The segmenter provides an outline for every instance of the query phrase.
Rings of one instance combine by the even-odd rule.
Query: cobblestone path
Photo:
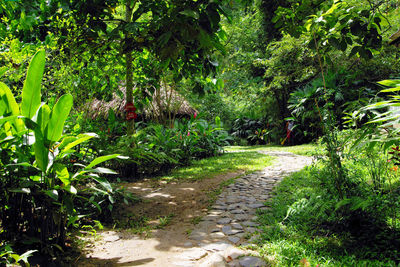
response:
[[[231,266],[239,266],[248,267],[265,266],[264,262],[256,256],[251,256],[248,251],[242,250],[237,248],[238,245],[245,245],[257,236],[254,234],[257,232],[256,213],[256,209],[268,209],[264,206],[264,202],[268,199],[273,188],[282,178],[292,173],[300,170],[307,165],[311,164],[312,160],[310,157],[300,156],[287,152],[272,152],[258,151],[262,153],[277,157],[273,165],[268,167],[263,170],[236,179],[234,184],[229,185],[220,195],[215,204],[209,212],[190,234],[189,239],[185,244],[188,249],[184,252],[177,255],[174,264],[177,266],[200,266],[204,267]],[[252,234],[253,238],[248,239]]]

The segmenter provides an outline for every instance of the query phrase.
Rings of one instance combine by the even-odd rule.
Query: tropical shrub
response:
[[[260,219],[264,232],[259,240],[260,252],[264,255],[274,254],[274,265],[285,266],[297,265],[302,259],[306,259],[312,267],[316,265],[331,266],[397,266],[400,231],[397,215],[400,209],[398,191],[387,183],[384,188],[375,191],[368,168],[373,167],[366,165],[364,150],[354,150],[351,157],[344,161],[344,166],[348,172],[348,181],[346,189],[346,196],[343,200],[339,198],[332,180],[329,162],[320,163],[290,176],[285,178],[276,189],[274,196],[268,204],[271,209],[262,213]],[[398,174],[390,170],[392,164],[386,164],[379,167],[383,174],[396,175],[396,178],[392,177],[392,182],[398,185]],[[386,157],[377,149],[371,154],[375,157]],[[357,134],[351,131],[347,134]]]
[[[234,120],[233,125],[231,131],[232,136],[234,136],[238,143],[238,140],[242,139],[246,140],[247,144],[252,145],[260,144],[275,143],[279,142],[280,132],[277,123],[273,123],[272,120],[268,120],[272,123],[266,122],[262,119],[257,120],[244,117],[242,118],[238,118]]]
[[[139,130],[132,136],[122,136],[118,138],[115,145],[106,150],[107,153],[118,153],[129,156],[129,160],[118,160],[113,164],[123,176],[139,178],[144,175],[149,175],[167,171],[179,165],[186,165],[192,160],[216,155],[223,152],[223,146],[227,145],[232,138],[222,129],[220,120],[217,116],[215,124],[210,124],[205,120],[194,118],[190,120],[175,121],[173,129],[160,124],[151,124]]]
[[[21,96],[21,104],[17,103],[11,91],[4,83],[0,83],[0,175],[0,219],[2,230],[0,234],[3,240],[8,240],[20,248],[22,243],[39,249],[41,253],[52,254],[54,248],[62,249],[65,245],[67,227],[75,222],[81,217],[77,203],[83,200],[100,209],[98,202],[87,192],[100,192],[112,202],[113,188],[107,180],[99,174],[115,174],[114,171],[96,166],[103,162],[118,157],[118,154],[103,156],[91,159],[87,165],[75,163],[76,147],[93,138],[95,134],[63,135],[64,125],[73,104],[72,96],[68,94],[61,96],[52,108],[41,102],[41,83],[45,62],[45,53],[42,49],[33,57],[28,69]]]

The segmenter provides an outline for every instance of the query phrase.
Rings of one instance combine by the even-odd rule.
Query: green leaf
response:
[[[339,47],[339,49],[344,52],[345,52],[347,48],[347,44],[345,39],[344,39],[340,42]]]
[[[43,134],[41,131],[39,125],[34,131],[35,138],[35,142],[33,146],[34,146],[35,158],[37,166],[44,172],[46,172],[48,164],[49,164],[49,149],[45,146],[45,142]]]
[[[22,91],[21,113],[24,116],[31,119],[35,114],[41,103],[41,83],[44,70],[45,62],[45,50],[39,50],[32,59],[28,69],[27,74]]]
[[[335,207],[335,211],[336,211],[344,206],[349,205],[347,204],[351,204],[351,199],[347,198],[346,198],[342,200],[340,200],[340,201],[336,203]]]
[[[230,8],[226,8],[222,5],[218,5],[218,8],[219,12],[225,16],[230,24],[232,23],[232,12]]]
[[[108,155],[99,157],[95,159],[88,165],[87,166],[85,169],[85,170],[90,169],[95,166],[105,161],[116,158],[120,156],[120,154],[111,154],[113,155]]]
[[[20,260],[24,261],[24,262],[28,267],[29,265],[28,258],[35,252],[37,252],[37,250],[30,250],[26,252],[19,256]]]
[[[97,167],[97,168],[91,170],[94,172],[104,174],[116,174],[118,173],[108,168],[101,167]]]
[[[69,114],[73,104],[73,99],[72,95],[68,94],[65,94],[59,99],[53,108],[53,109],[50,116],[50,120],[47,126],[46,135],[45,135],[47,140],[54,141],[54,142],[58,141],[61,137],[63,130],[65,121],[67,118]]]
[[[95,180],[107,190],[107,192],[111,192],[113,191],[112,188],[111,184],[104,178],[102,177],[94,177],[93,179]]]
[[[40,170],[44,172],[46,172],[49,161],[49,150],[47,146],[46,148],[44,137],[38,124],[31,120],[31,119],[24,117],[22,117],[28,129],[34,130],[35,142],[33,145],[35,156],[36,163]]]
[[[383,122],[396,120],[396,119],[400,118],[400,115],[392,115],[394,116],[389,116],[373,120],[366,123],[367,124],[378,123]],[[393,124],[393,122],[390,123]]]
[[[9,192],[21,193],[30,194],[31,192],[30,188],[18,188],[16,189],[8,189]]]
[[[54,166],[54,170],[56,171],[57,178],[61,180],[62,183],[66,186],[68,186],[71,182],[70,176],[67,168],[65,165],[58,163],[57,162]]]
[[[12,116],[0,117],[0,126],[5,123],[9,122],[16,119],[20,117],[21,116],[14,115],[16,116]]]
[[[198,12],[194,11],[195,10],[186,9],[186,10],[179,12],[181,14],[186,16],[191,17],[197,20],[198,18],[199,20],[199,16]]]
[[[221,127],[221,120],[219,116],[216,116],[215,119],[215,123],[217,127]]]
[[[2,97],[4,96],[6,101],[7,101],[8,112],[9,112],[13,115],[18,115],[20,114],[18,104],[17,104],[13,95],[11,91],[7,85],[1,82],[0,83],[0,96]],[[0,114],[0,115],[4,115],[2,114]]]
[[[0,99],[4,101],[6,106],[6,107],[3,111],[3,112],[10,113],[14,116],[20,115],[19,107],[11,91],[7,85],[1,82],[0,83]],[[18,133],[24,129],[23,124],[23,122],[19,119],[15,119],[12,124]],[[0,117],[1,116],[5,115],[0,113]]]
[[[66,191],[70,192],[70,193],[75,195],[77,194],[77,190],[74,186],[70,185],[64,187]]]
[[[382,80],[384,81],[380,81],[377,83],[388,87],[399,87],[400,85],[400,80]]]
[[[54,189],[52,190],[46,190],[45,193],[51,198],[56,201],[58,201],[58,191]]]
[[[220,43],[218,39],[216,39],[212,41],[213,46],[220,52],[221,52],[222,55],[226,55],[227,51],[226,53],[226,49],[225,46]]]
[[[47,125],[49,121],[51,112],[50,107],[47,105],[42,105],[39,109],[39,110],[37,118],[37,123],[39,126],[42,132],[44,133]]]
[[[216,86],[218,90],[222,90],[224,87],[224,83],[223,79],[217,79]]]
[[[8,69],[6,66],[4,66],[0,68],[0,77],[1,77],[5,74]]]
[[[362,58],[366,59],[370,59],[374,56],[373,55],[370,49],[367,49],[363,47],[362,46],[359,50],[359,53]]]
[[[65,146],[62,150],[62,154],[63,153],[69,150],[75,146],[80,144],[97,136],[91,135],[85,135],[76,140],[66,145]],[[64,143],[64,140],[63,141]]]
[[[393,92],[400,91],[400,86],[392,88],[382,90],[379,92],[383,92],[381,93],[386,92]]]

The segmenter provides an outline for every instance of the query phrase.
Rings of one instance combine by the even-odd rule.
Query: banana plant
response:
[[[52,108],[46,104],[41,102],[41,84],[45,63],[45,50],[40,50],[33,57],[28,69],[21,96],[21,103],[18,104],[11,91],[6,84],[0,82],[0,152],[7,152],[8,158],[0,158],[0,168],[2,172],[0,176],[0,192],[7,196],[2,200],[9,200],[14,197],[22,199],[32,207],[29,211],[20,212],[17,222],[22,225],[30,225],[25,214],[31,212],[40,202],[42,206],[41,210],[48,212],[40,215],[41,220],[48,220],[43,225],[55,223],[55,227],[49,227],[52,229],[40,229],[41,242],[46,242],[55,234],[50,232],[57,228],[60,233],[56,233],[57,243],[64,244],[64,232],[68,216],[77,216],[74,207],[74,198],[79,195],[75,185],[90,179],[100,185],[101,189],[93,186],[93,190],[101,190],[105,195],[109,195],[111,203],[113,190],[109,182],[98,174],[115,174],[114,171],[96,166],[103,162],[121,156],[116,154],[98,157],[86,166],[77,164],[74,168],[81,167],[76,173],[70,173],[69,168],[72,164],[66,159],[75,152],[73,148],[97,136],[93,134],[84,134],[75,136],[69,135],[63,135],[64,125],[73,105],[73,97],[69,94],[62,95]],[[3,220],[8,220],[12,217],[0,215],[0,219],[7,229],[7,223]],[[14,211],[8,211],[1,205],[0,214]],[[27,152],[28,156],[21,156],[20,149]],[[30,198],[22,198],[20,194],[30,194]],[[33,222],[32,227],[39,224]]]

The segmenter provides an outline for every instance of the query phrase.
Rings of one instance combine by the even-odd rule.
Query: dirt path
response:
[[[269,193],[274,185],[287,174],[298,170],[311,163],[311,158],[300,156],[285,152],[260,152],[276,157],[275,164],[261,171],[241,177],[224,189],[211,210],[208,209],[210,196],[209,192],[218,188],[221,183],[229,179],[243,175],[242,171],[191,183],[164,183],[147,180],[126,185],[127,189],[142,197],[144,201],[130,208],[128,212],[137,216],[146,216],[149,220],[150,225],[156,226],[160,224],[160,217],[171,219],[168,225],[150,231],[147,236],[134,234],[129,231],[105,231],[101,233],[102,238],[87,252],[86,259],[82,259],[76,265],[83,266],[199,266],[239,266],[262,266],[262,261],[254,257],[235,259],[239,256],[247,255],[245,251],[241,251],[235,248],[236,245],[247,243],[251,233],[257,232],[257,224],[253,222],[256,209],[263,208],[263,202],[269,197]]]

